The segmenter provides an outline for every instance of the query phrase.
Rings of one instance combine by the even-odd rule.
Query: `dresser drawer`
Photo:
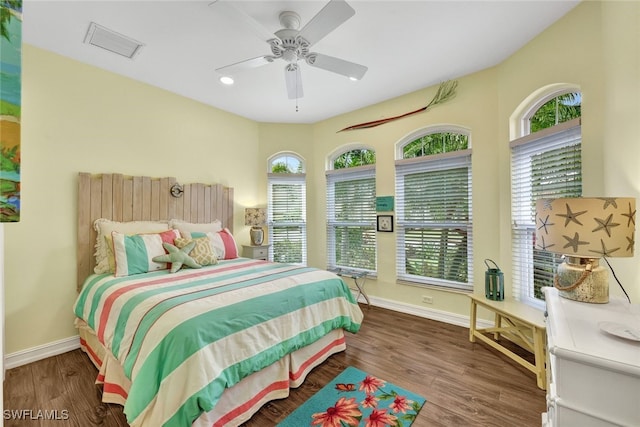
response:
[[[262,260],[268,260],[269,254],[269,245],[255,246],[243,245],[243,257]]]
[[[258,248],[253,250],[253,257],[256,258],[267,258],[268,256],[268,248]]]

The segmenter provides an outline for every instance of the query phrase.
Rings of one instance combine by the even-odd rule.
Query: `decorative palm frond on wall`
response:
[[[416,110],[400,115],[388,118],[372,121],[350,126],[340,130],[338,132],[372,128],[384,124],[426,111],[432,107],[443,103],[451,99],[455,96],[458,83],[456,80],[449,80],[440,84],[433,98],[426,106]]]

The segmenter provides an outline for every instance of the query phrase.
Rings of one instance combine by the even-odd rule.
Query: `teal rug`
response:
[[[427,399],[352,367],[349,367],[288,416],[278,427],[300,427],[309,426],[332,427],[370,426],[381,427],[385,426],[406,427],[411,425]]]

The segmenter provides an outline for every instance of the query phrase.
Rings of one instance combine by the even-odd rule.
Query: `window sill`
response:
[[[449,287],[441,285],[431,284],[419,282],[415,282],[401,279],[396,279],[396,284],[410,286],[447,292],[464,295],[467,295],[473,293],[473,289],[462,289]]]

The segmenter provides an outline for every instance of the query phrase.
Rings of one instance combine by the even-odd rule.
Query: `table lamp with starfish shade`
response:
[[[262,227],[266,224],[266,209],[262,208],[245,208],[245,225],[251,226],[250,235],[251,241],[251,245],[256,246],[262,245],[264,237],[264,232]]]
[[[635,198],[560,198],[538,200],[536,204],[536,224],[535,247],[544,250],[564,255],[564,260],[558,267],[553,286],[559,289],[559,293],[562,297],[573,300],[592,303],[607,303],[609,299],[608,271],[600,263],[601,257],[608,263],[607,258],[618,257],[630,257],[634,256],[635,208]]]

